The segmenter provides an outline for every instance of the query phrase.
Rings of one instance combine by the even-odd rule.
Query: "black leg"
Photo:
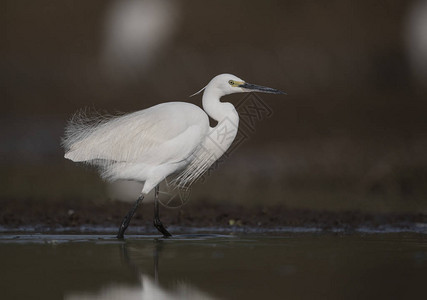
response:
[[[168,237],[172,236],[165,228],[160,220],[159,213],[159,204],[158,202],[159,186],[156,186],[155,188],[155,192],[154,211],[154,220],[153,222],[158,231],[162,233],[164,237]]]
[[[134,205],[127,214],[122,221],[121,225],[120,225],[117,237],[119,239],[123,239],[124,237],[124,233],[129,225],[130,222],[135,212],[142,201],[144,197],[142,194],[136,201]]]

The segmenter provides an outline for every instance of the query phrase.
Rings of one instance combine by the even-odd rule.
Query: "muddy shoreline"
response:
[[[427,223],[427,215],[420,213],[370,213],[355,211],[334,212],[330,211],[320,211],[304,209],[292,209],[281,206],[255,207],[246,207],[239,205],[233,205],[215,204],[207,202],[198,202],[183,206],[179,209],[161,208],[161,219],[166,226],[177,226],[197,228],[202,227],[242,228],[246,227],[271,229],[277,227],[314,227],[327,230],[333,228],[340,228],[346,230],[350,230],[362,227],[377,228],[381,226],[396,226],[401,228],[410,227],[416,224]],[[100,204],[85,201],[59,202],[40,202],[29,199],[24,201],[4,200],[0,201],[0,225],[6,228],[16,228],[24,226],[43,226],[51,228],[77,227],[85,225],[112,227],[118,226],[130,207],[130,203],[115,202]],[[139,208],[132,221],[131,226],[145,226],[149,229],[152,225],[153,203],[148,203]]]

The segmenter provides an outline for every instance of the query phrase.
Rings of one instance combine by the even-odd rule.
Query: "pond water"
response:
[[[363,233],[283,232],[264,234],[201,234],[179,235],[169,239],[152,236],[130,235],[123,241],[118,241],[111,235],[90,234],[86,235],[20,234],[8,233],[0,236],[0,276],[2,299],[375,299],[415,299],[424,293],[427,276],[427,235],[420,233]]]

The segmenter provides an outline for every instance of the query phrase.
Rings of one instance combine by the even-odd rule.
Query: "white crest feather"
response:
[[[189,96],[190,97],[192,97],[199,94],[203,91],[205,90],[206,86],[202,88],[202,89],[195,93]]]

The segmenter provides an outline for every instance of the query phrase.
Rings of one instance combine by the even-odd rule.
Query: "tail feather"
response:
[[[65,153],[64,158],[68,159],[75,162],[83,162],[88,160],[84,158],[80,158],[78,154],[77,155],[76,151],[70,151]]]
[[[65,151],[64,157],[75,162],[82,162],[100,158],[103,156],[96,151],[97,139],[90,139],[91,136],[105,124],[110,120],[114,118],[113,116],[103,116],[97,112],[85,109],[75,113],[66,126],[64,136],[62,139],[61,143]]]

